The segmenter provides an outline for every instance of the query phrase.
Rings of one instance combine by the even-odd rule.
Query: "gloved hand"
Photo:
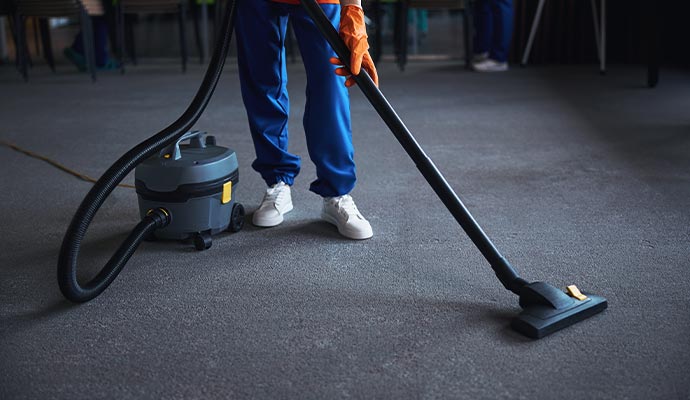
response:
[[[346,88],[354,85],[355,81],[352,75],[357,75],[361,72],[361,68],[364,68],[378,87],[378,75],[373,61],[368,51],[369,47],[367,40],[366,28],[364,20],[364,14],[362,8],[356,5],[344,5],[341,10],[341,17],[339,31],[341,37],[351,52],[350,69],[346,68],[338,58],[332,57],[329,61],[335,65],[342,66],[334,71],[338,75],[348,77],[345,83]]]

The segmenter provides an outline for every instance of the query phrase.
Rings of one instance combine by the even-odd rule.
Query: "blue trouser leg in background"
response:
[[[506,62],[508,57],[510,44],[511,43],[513,26],[513,11],[512,0],[491,0],[491,10],[493,14],[493,21],[494,28],[490,54],[489,55],[490,58],[500,62]]]
[[[100,67],[104,66],[107,62],[109,58],[107,45],[108,37],[108,25],[105,17],[91,17],[93,26],[95,49],[95,61],[97,66]],[[81,55],[85,55],[83,44],[83,38],[82,40],[83,33],[80,31],[73,42],[72,49]]]
[[[475,17],[475,26],[476,32],[474,40],[474,54],[488,53],[490,48],[493,30],[492,17],[490,6],[490,0],[478,0],[475,5],[474,13]]]
[[[356,180],[352,149],[348,91],[343,85],[345,79],[334,74],[334,67],[327,61],[335,54],[300,6],[272,3],[265,0],[239,1],[236,30],[238,45],[238,60],[242,92],[256,153],[256,159],[252,165],[269,186],[281,180],[291,186],[300,170],[300,158],[288,152],[288,130],[289,100],[287,92],[287,76],[284,44],[287,20],[290,16],[307,72],[307,101],[304,117],[304,124],[309,154],[317,169],[317,178],[309,188],[318,195],[330,197],[350,193]],[[338,26],[340,6],[336,5],[322,5],[323,9],[334,25]]]
[[[512,0],[480,0],[476,2],[475,15],[476,34],[474,43],[475,49],[475,53],[481,53],[488,52],[491,59],[501,62],[506,62],[508,57],[510,43],[512,38],[513,20],[513,13]]]

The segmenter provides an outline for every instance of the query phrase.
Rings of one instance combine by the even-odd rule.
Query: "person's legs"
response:
[[[94,36],[94,42],[96,62],[96,66],[100,68],[106,67],[110,62],[108,51],[108,24],[105,17],[95,16],[91,17]],[[66,49],[65,53],[70,60],[80,69],[85,68],[85,64],[83,40],[83,33],[80,31],[75,38],[71,47]]]
[[[288,126],[289,104],[287,89],[287,76],[284,45],[288,16],[284,5],[262,0],[239,1],[237,6],[236,33],[238,48],[238,62],[242,96],[246,109],[256,154],[252,167],[260,174],[269,187],[281,181],[291,186],[300,169],[300,158],[288,152]]]
[[[72,43],[71,49],[82,55],[86,52],[84,52],[83,39],[83,32],[80,30],[73,40],[73,45]]]
[[[493,17],[493,26],[494,28],[490,51],[489,58],[498,62],[503,63],[507,62],[510,44],[511,43],[513,26],[513,9],[512,0],[490,0],[491,6],[491,10]]]
[[[418,30],[421,34],[426,35],[428,32],[428,11],[425,9],[419,9],[418,12],[418,27],[417,25]]]
[[[316,167],[317,177],[309,189],[324,198],[321,215],[322,219],[336,226],[342,235],[351,239],[367,239],[373,236],[373,231],[368,221],[361,215],[349,193],[354,187],[356,180],[349,103],[349,94],[344,85],[345,79],[334,74],[335,67],[328,60],[336,54],[301,7],[291,6],[290,13],[307,74],[307,102],[303,121],[305,129],[309,154]],[[333,25],[339,27],[340,6],[335,4],[323,4],[322,8]]]
[[[290,13],[294,29],[307,73],[307,84],[306,93],[307,101],[303,120],[310,158],[316,167],[317,179],[310,185],[310,190],[324,197],[334,197],[347,194],[354,188],[356,180],[350,116],[349,94],[344,85],[344,78],[334,74],[335,67],[329,62],[330,58],[336,56],[330,45],[323,37],[305,11],[300,6],[290,6]],[[340,6],[336,4],[323,4],[322,8],[334,26],[338,28],[340,16]]]
[[[95,52],[96,63],[97,67],[104,67],[109,60],[108,49],[108,25],[105,17],[92,17],[93,31],[94,32]]]
[[[474,54],[481,54],[488,53],[492,39],[493,34],[493,25],[491,9],[489,4],[491,0],[478,0],[475,5],[474,12],[474,20],[476,33],[474,39]]]

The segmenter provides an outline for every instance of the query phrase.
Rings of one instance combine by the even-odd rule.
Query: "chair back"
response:
[[[17,9],[20,14],[25,16],[42,17],[55,17],[78,16],[83,8],[88,13],[86,14],[95,16],[104,14],[104,10],[100,0],[15,0]]]
[[[129,14],[140,13],[144,14],[149,13],[176,13],[180,10],[181,0],[120,0],[120,2],[123,12]]]
[[[10,0],[0,0],[0,15],[9,15],[13,14],[15,10],[15,6],[14,1]]]
[[[410,8],[437,9],[448,10],[460,10],[465,8],[465,0],[408,0]]]

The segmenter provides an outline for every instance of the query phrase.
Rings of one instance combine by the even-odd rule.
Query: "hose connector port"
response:
[[[169,211],[163,208],[156,208],[154,209],[149,209],[146,214],[146,218],[150,218],[156,223],[156,227],[160,229],[170,224],[171,220],[171,215]]]

